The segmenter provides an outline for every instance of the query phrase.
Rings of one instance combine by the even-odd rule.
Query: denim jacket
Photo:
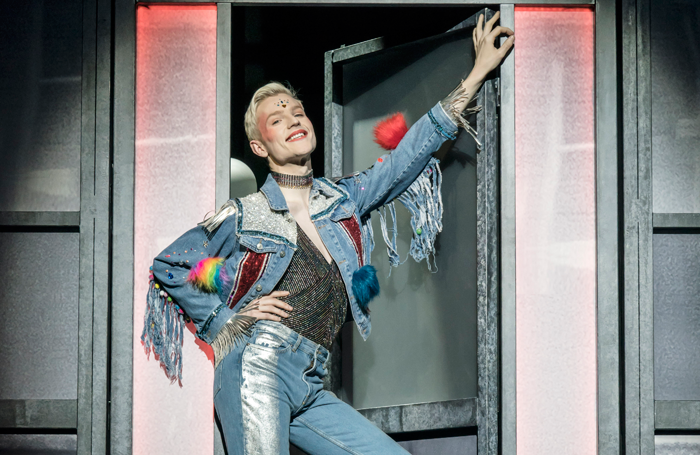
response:
[[[272,292],[289,265],[297,245],[295,220],[289,212],[285,199],[275,180],[270,175],[259,192],[227,203],[230,208],[228,215],[213,231],[199,225],[185,233],[156,257],[152,269],[153,281],[150,293],[161,298],[157,309],[164,312],[169,304],[189,316],[197,327],[197,336],[211,344],[227,321],[254,299]],[[362,311],[353,293],[352,282],[353,273],[369,261],[372,240],[366,236],[370,212],[399,197],[424,170],[442,143],[456,137],[457,124],[439,102],[412,126],[395,150],[380,157],[371,168],[333,182],[325,178],[314,179],[309,202],[310,216],[330,254],[338,266],[345,284],[353,318],[363,339],[367,339],[371,330],[370,315]],[[222,258],[225,278],[214,292],[204,292],[187,281],[191,270],[200,260],[210,257]],[[176,332],[178,313],[173,312],[162,323],[166,332],[174,327]],[[158,343],[169,343],[151,334],[151,341],[144,339],[147,350],[150,342],[156,352]],[[159,356],[170,358],[181,366],[178,354],[167,350]],[[154,326],[147,317],[146,328]],[[169,338],[178,339],[177,332]]]

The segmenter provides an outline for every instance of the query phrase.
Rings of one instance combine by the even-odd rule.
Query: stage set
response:
[[[399,111],[411,126],[455,87],[474,67],[473,31],[480,15],[500,14],[500,24],[515,31],[515,46],[479,90],[468,119],[477,137],[462,132],[439,149],[444,213],[433,256],[418,263],[408,255],[413,235],[408,211],[398,204],[395,215],[399,267],[389,267],[379,211],[372,214],[375,247],[371,255],[382,291],[371,307],[375,331],[365,342],[353,322],[345,323],[331,350],[324,386],[415,455],[652,455],[700,455],[700,48],[697,43],[700,3],[687,0],[514,1],[503,5],[478,1],[305,1],[137,2],[126,0],[0,1],[0,246],[0,454],[226,454],[213,404],[214,352],[182,314],[170,322],[182,325],[182,377],[173,384],[142,340],[150,266],[155,255],[230,199],[253,193],[266,181],[267,164],[251,152],[242,119],[254,90],[272,80],[291,83],[315,126],[318,144],[312,158],[315,177],[337,178],[372,166],[384,152],[373,140],[374,124]]]

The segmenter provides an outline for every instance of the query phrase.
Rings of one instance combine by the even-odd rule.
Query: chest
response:
[[[316,248],[320,251],[323,256],[328,263],[332,262],[332,258],[315,225],[311,220],[308,208],[301,206],[290,206],[290,213],[294,218],[296,222]]]

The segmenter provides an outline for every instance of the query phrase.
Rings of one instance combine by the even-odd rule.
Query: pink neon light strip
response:
[[[185,231],[196,225],[215,204],[215,119],[216,97],[216,5],[151,5],[137,8],[136,113],[135,237],[134,342],[133,454],[213,454],[213,410],[212,406],[213,356],[208,345],[195,339],[190,330],[185,330],[183,380],[183,386],[170,385],[155,359],[147,360],[139,338],[142,330],[149,268],[152,258]]]
[[[593,10],[587,7],[521,7],[515,6],[516,160],[516,273],[517,407],[517,455],[588,455],[597,453],[596,368],[596,211],[595,201],[594,32],[595,19]]]

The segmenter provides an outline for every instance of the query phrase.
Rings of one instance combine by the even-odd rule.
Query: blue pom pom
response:
[[[375,267],[370,265],[366,265],[354,272],[352,280],[352,287],[353,293],[362,311],[366,314],[369,312],[368,305],[371,300],[379,294],[380,290]]]

